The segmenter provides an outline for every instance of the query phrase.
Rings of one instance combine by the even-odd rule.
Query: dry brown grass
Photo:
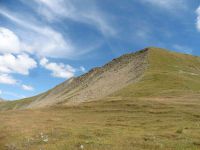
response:
[[[154,99],[111,98],[97,102],[87,103],[80,106],[74,107],[61,107],[36,110],[29,110],[7,111],[0,113],[0,149],[4,149],[13,150],[11,149],[30,150],[45,149],[52,150],[81,149],[81,145],[88,150],[110,150],[114,149],[119,150],[133,150],[145,150],[143,149],[152,150],[156,149],[173,150],[177,150],[192,149],[196,150],[200,149],[200,104],[198,98],[188,99],[160,99],[158,98]],[[48,135],[48,140],[46,143],[44,140]]]

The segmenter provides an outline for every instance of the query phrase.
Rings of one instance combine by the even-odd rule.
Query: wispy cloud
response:
[[[34,89],[32,86],[23,84],[21,87],[23,87],[21,88],[27,91],[33,91]]]
[[[181,9],[181,11],[186,10],[188,9],[188,5],[187,0],[140,0],[145,4],[150,4],[150,5],[158,7],[171,12],[179,12]]]
[[[173,49],[179,52],[182,52],[188,54],[192,54],[193,53],[193,49],[187,46],[182,45],[178,44],[174,44],[173,47]]]
[[[79,44],[75,41],[65,32],[65,36],[60,32],[52,28],[49,24],[50,23],[44,23],[40,22],[37,18],[31,17],[30,18],[32,19],[28,19],[24,20],[23,18],[27,18],[28,17],[21,13],[20,14],[14,13],[4,8],[0,7],[0,15],[2,15],[7,18],[14,23],[20,26],[21,27],[17,29],[17,35],[13,30],[12,32],[21,39],[20,43],[21,49],[21,51],[25,51],[29,53],[34,54],[41,57],[67,58],[73,59],[71,58],[78,57],[87,53],[94,50],[100,46],[102,42],[101,40],[95,40],[95,37],[93,42],[87,41],[90,43],[86,44],[83,41],[83,44]],[[109,32],[103,29],[102,30],[106,33],[108,34]],[[87,23],[91,23],[90,19]],[[94,16],[94,20],[95,18],[97,16]],[[30,38],[27,38],[27,34],[28,36]],[[50,12],[48,13],[51,13],[51,9]],[[60,17],[55,17],[58,18]]]
[[[200,6],[199,6],[196,11],[197,16],[196,23],[197,30],[200,31]]]
[[[49,21],[58,21],[65,18],[70,19],[74,21],[83,23],[88,24],[93,26],[103,33],[104,35],[108,36],[112,36],[116,35],[116,31],[111,23],[103,12],[99,10],[97,6],[94,1],[90,0],[88,1],[84,1],[56,0],[49,0],[51,1],[43,0],[33,0],[39,5],[38,7],[34,7],[38,13],[44,17]]]
[[[25,28],[26,32],[27,35],[29,35],[29,38],[21,37],[23,41],[21,43],[22,47],[21,48],[31,53],[35,53],[35,54],[40,56],[57,57],[64,57],[69,56],[73,51],[74,53],[74,47],[70,40],[66,37],[64,38],[62,34],[56,31],[50,27],[45,25],[41,26],[34,22],[29,21],[25,21],[21,18],[25,18],[25,16],[13,14],[13,13],[9,11],[4,9],[0,9],[0,14],[1,14],[6,17],[12,21]]]
[[[10,96],[14,98],[14,99],[18,99],[25,98],[25,96],[23,95],[12,92],[8,91],[2,91],[2,95]]]
[[[81,72],[85,73],[86,71],[86,70],[84,66],[81,66],[80,69]]]

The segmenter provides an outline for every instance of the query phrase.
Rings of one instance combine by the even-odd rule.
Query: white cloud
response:
[[[41,56],[50,57],[64,57],[69,56],[73,54],[75,48],[74,46],[68,37],[64,37],[61,33],[56,31],[50,27],[43,24],[42,26],[38,25],[39,23],[28,21],[23,20],[22,18],[27,18],[24,16],[17,16],[17,15],[2,8],[1,10],[0,8],[0,14],[4,15],[6,17],[19,25],[25,28],[23,31],[27,31],[26,32],[24,36],[20,35],[23,41],[23,43],[21,43],[21,50],[23,50],[27,52]],[[28,38],[26,37],[28,34]]]
[[[52,29],[48,27],[41,28],[42,32],[41,32],[36,35],[30,33],[32,41],[27,41],[25,47],[29,51],[33,52],[37,55],[45,57],[49,57],[60,58],[72,55],[72,54],[74,51],[74,47],[70,41],[66,36],[64,40],[64,38],[61,33],[57,32]]]
[[[72,20],[75,21],[91,25],[95,27],[105,35],[108,36],[112,36],[116,35],[116,31],[107,18],[97,7],[94,1],[79,1],[61,0],[34,0],[39,6],[40,7],[35,7],[38,13],[47,19],[47,20],[52,21],[58,20],[62,18],[67,18]]]
[[[0,83],[5,84],[13,84],[11,85],[17,84],[17,80],[10,75],[11,74],[16,73],[14,74],[28,75],[30,70],[31,69],[35,68],[37,65],[36,61],[28,56],[27,54],[19,54],[15,56],[15,55],[7,53],[7,54],[0,55]]]
[[[182,45],[177,44],[173,45],[173,47],[176,51],[181,52],[188,54],[192,54],[193,53],[193,49],[192,49],[189,47]]]
[[[87,45],[84,43],[74,42],[66,31],[64,36],[60,31],[53,29],[48,22],[44,23],[45,19],[54,21],[62,19],[69,19],[78,22],[84,23],[100,30],[103,34],[108,35],[115,35],[116,31],[113,27],[109,22],[112,22],[107,18],[108,17],[98,10],[95,3],[91,1],[87,4],[79,1],[75,2],[76,1],[52,0],[49,1],[45,0],[35,0],[36,3],[32,3],[35,1],[20,0],[30,6],[41,15],[43,21],[39,21],[37,18],[30,14],[27,17],[26,13],[14,13],[0,6],[0,14],[2,15],[19,26],[19,27],[15,33],[19,37],[21,42],[20,45],[20,50],[42,57],[67,58],[71,58],[78,57],[87,53],[95,49],[101,45],[102,42],[97,36],[93,42],[89,41]]]
[[[22,89],[29,91],[33,91],[34,89],[32,86],[23,84],[22,87]]]
[[[22,44],[16,34],[12,31],[6,28],[2,27],[0,27],[0,54],[1,52],[0,59],[0,83],[5,84],[16,84],[17,82],[16,78],[15,80],[11,75],[8,74],[15,73],[24,75],[28,75],[29,74],[29,70],[34,68],[38,66],[37,65],[36,61],[27,55],[28,54],[23,53]]]
[[[10,30],[6,28],[0,27],[0,53],[9,53],[7,52],[11,53],[9,52],[14,53],[19,53],[21,49],[20,48],[20,41],[16,34]]]
[[[17,83],[17,81],[11,76],[7,74],[0,74],[0,83],[5,84],[11,84],[12,85]]]
[[[35,60],[30,57],[26,54],[19,54],[15,56],[12,54],[2,54],[4,55],[0,55],[0,73],[10,74],[11,73],[15,73],[24,75],[28,75],[29,74],[29,70],[34,68],[37,67],[37,64]]]
[[[151,5],[156,6],[162,8],[166,10],[175,11],[182,9],[183,10],[187,9],[188,5],[187,7],[187,1],[185,0],[140,0],[144,3],[151,4]]]
[[[196,11],[197,15],[196,26],[198,31],[200,31],[200,6],[199,6]]]
[[[67,79],[74,76],[75,71],[76,71],[72,66],[68,65],[66,65],[62,63],[48,62],[50,61],[46,58],[43,58],[42,60],[41,58],[40,65],[48,70],[49,70],[53,73],[51,75],[54,77],[62,78],[66,78]]]
[[[81,66],[80,69],[80,71],[84,73],[85,71],[86,73],[86,71],[85,67]]]

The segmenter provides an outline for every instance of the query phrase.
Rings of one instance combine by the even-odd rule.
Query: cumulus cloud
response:
[[[11,73],[15,73],[24,75],[28,75],[29,74],[29,70],[34,68],[37,67],[37,64],[35,60],[30,57],[26,54],[19,54],[15,56],[16,55],[10,54],[2,54],[4,55],[0,55],[0,73],[10,74]]]
[[[4,55],[0,55],[0,83],[5,84],[16,84],[17,82],[18,81],[9,74],[15,74],[28,75],[30,70],[31,69],[35,68],[37,65],[36,61],[30,57],[26,54],[19,54],[15,56],[16,55],[10,54],[2,54]]]
[[[30,70],[37,67],[37,62],[27,54],[23,53],[22,44],[17,35],[12,31],[6,28],[2,27],[0,27],[0,71],[0,83],[3,84],[13,84],[11,85],[17,84],[17,80],[12,76],[10,74],[16,73],[14,74],[28,75]]]
[[[22,86],[22,90],[23,89],[27,91],[33,91],[34,89],[32,86],[23,84]]]
[[[2,27],[0,27],[0,53],[19,53],[21,49],[20,48],[20,41],[17,35],[12,31],[6,28]]]
[[[10,75],[10,74],[14,74],[29,75],[29,71],[34,68],[37,67],[37,62],[28,55],[23,53],[21,54],[14,55],[14,54],[7,53],[5,54],[0,55],[0,83],[5,84],[17,84],[17,80]]]
[[[73,77],[76,70],[72,66],[61,63],[49,62],[50,61],[46,58],[43,58],[42,60],[41,58],[40,65],[46,69],[51,71],[52,73],[50,74],[54,77],[63,78],[69,79],[67,78]]]
[[[5,84],[11,84],[12,85],[17,83],[17,80],[16,80],[11,76],[7,74],[0,74],[0,83]]]
[[[200,6],[199,6],[196,11],[197,15],[196,26],[198,31],[200,31]]]

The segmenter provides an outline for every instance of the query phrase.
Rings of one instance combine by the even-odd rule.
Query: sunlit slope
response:
[[[52,89],[46,92],[36,96],[21,100],[9,102],[0,103],[0,110],[34,108],[62,105],[77,105],[84,102],[103,100],[108,96],[115,97],[147,97],[178,97],[183,96],[196,97],[194,98],[200,97],[200,57],[178,53],[172,52],[167,50],[151,47],[153,48],[147,48],[136,53],[127,54],[113,60],[102,67],[95,68],[83,75],[66,81]]]
[[[192,56],[190,55],[177,53],[157,48],[149,48],[148,53],[148,62],[149,66],[144,74],[144,76],[140,82],[133,84],[131,84],[125,88],[113,94],[115,96],[133,97],[164,96],[166,97],[179,96],[194,94],[200,94],[200,57]]]
[[[46,92],[41,94],[34,97],[29,98],[17,101],[10,102],[0,105],[0,110],[5,109],[33,108],[46,107],[58,105],[77,105],[84,102],[92,101],[96,101],[100,99],[103,99],[113,93],[125,87],[131,83],[135,83],[139,81],[147,67],[147,56],[148,52],[146,49],[137,52],[123,55],[121,57],[114,59],[103,66],[91,69],[90,71],[78,77],[72,78],[58,85],[54,88]]]

